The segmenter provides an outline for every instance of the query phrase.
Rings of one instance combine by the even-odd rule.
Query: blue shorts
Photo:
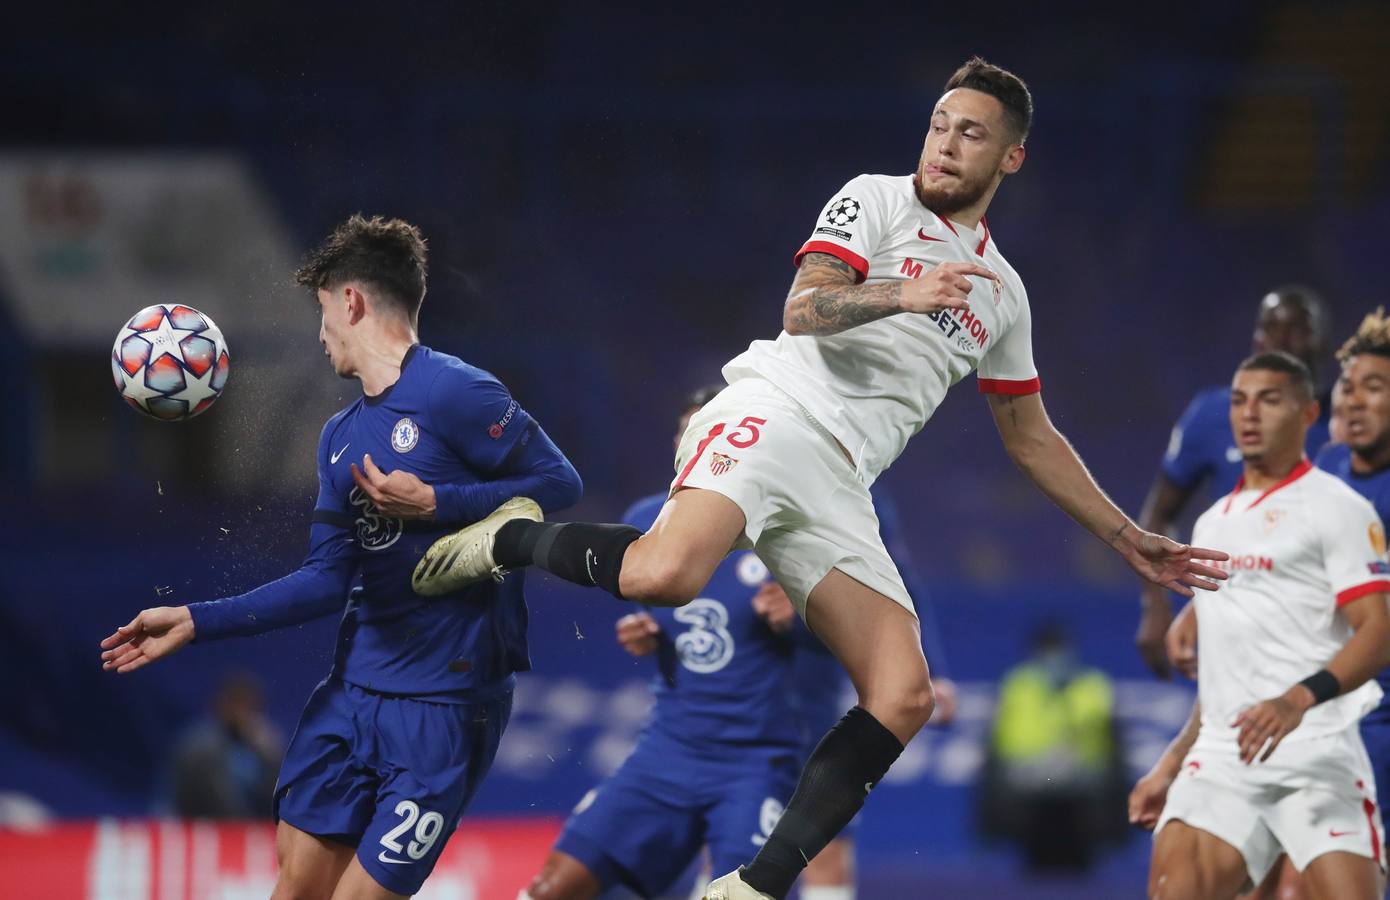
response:
[[[359,863],[385,889],[407,895],[415,894],[432,870],[444,846],[492,762],[511,709],[511,684],[479,702],[434,702],[406,696],[377,694],[331,677],[318,685],[309,699],[285,756],[275,794],[275,817],[310,834],[356,846]]]
[[[1360,733],[1374,773],[1377,802],[1384,814],[1385,805],[1390,796],[1390,710],[1380,706],[1363,718],[1360,724]],[[1386,840],[1390,844],[1390,833],[1386,833]]]
[[[665,893],[707,843],[710,848],[714,873],[720,875],[748,862],[765,842],[795,787],[799,769],[793,752],[739,750],[720,760],[696,756],[674,741],[648,733],[620,769],[580,800],[554,847],[575,858],[594,874],[604,891],[619,883],[648,898]]]

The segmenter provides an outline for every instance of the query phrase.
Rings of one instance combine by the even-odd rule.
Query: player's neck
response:
[[[403,360],[410,347],[419,341],[413,329],[403,331],[393,329],[390,333],[382,335],[379,339],[367,342],[360,349],[361,357],[353,373],[360,381],[364,395],[371,397],[379,395],[399,379]]]
[[[1295,454],[1266,459],[1248,460],[1245,463],[1242,483],[1243,489],[1263,491],[1275,486],[1288,477],[1299,464],[1303,463],[1304,457],[1301,449]]]

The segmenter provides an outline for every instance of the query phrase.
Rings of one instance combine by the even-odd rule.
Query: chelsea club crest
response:
[[[397,422],[392,429],[391,442],[393,449],[400,453],[407,453],[417,445],[419,438],[419,427],[408,417],[404,417]]]

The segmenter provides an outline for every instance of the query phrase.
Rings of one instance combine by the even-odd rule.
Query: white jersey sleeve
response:
[[[1017,317],[998,342],[988,349],[981,359],[977,372],[979,392],[1019,395],[1040,392],[1040,381],[1033,358],[1032,343],[1031,310],[1021,284],[1019,288],[1023,298]],[[974,303],[986,302],[977,290],[970,295]]]
[[[1390,567],[1386,560],[1386,540],[1383,526],[1373,506],[1363,498],[1348,491],[1344,494],[1329,499],[1320,512],[1325,518],[1319,528],[1323,542],[1323,555],[1326,572],[1339,608],[1361,597],[1378,592],[1390,593]]]
[[[860,175],[850,181],[826,203],[809,238],[793,258],[798,267],[806,253],[819,252],[834,256],[853,268],[857,274],[856,282],[863,282],[868,276],[870,262],[886,231],[889,198],[885,197],[882,186],[870,175]]]

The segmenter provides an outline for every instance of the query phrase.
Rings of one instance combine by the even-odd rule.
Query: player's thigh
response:
[[[654,603],[675,603],[692,598],[708,581],[717,567],[743,535],[745,515],[734,501],[714,491],[684,488],[668,500],[650,529],[626,549],[620,574],[620,589],[624,597]]]
[[[770,757],[749,753],[736,767],[723,772],[710,772],[712,777],[703,787],[717,798],[707,809],[707,837],[713,873],[726,873],[749,861],[766,842],[784,811],[797,783],[800,760],[792,754]]]
[[[921,646],[919,623],[915,615],[899,603],[836,569],[832,569],[809,594],[806,617],[808,626],[834,654],[850,677],[862,706],[906,744],[930,716],[931,708],[931,687],[927,665]]]
[[[271,900],[327,900],[332,897],[334,888],[353,859],[354,847],[307,833],[282,820],[277,824],[276,847],[279,871]]]
[[[331,895],[331,900],[395,900],[412,895],[394,892],[384,887],[370,874],[365,870],[357,858],[353,857],[339,880],[336,888]]]
[[[1379,869],[1376,861],[1368,857],[1348,852],[1330,852],[1311,860],[1302,873],[1304,887],[1311,900],[1377,900],[1380,896]]]
[[[1254,890],[1242,895],[1243,900],[1308,900],[1309,896],[1304,888],[1302,877],[1286,855],[1281,855],[1275,866],[1266,877]]]
[[[600,894],[601,886],[593,872],[575,857],[557,850],[552,850],[543,863],[540,871],[532,880],[526,891],[529,900],[590,900]]]
[[[1227,900],[1235,897],[1248,878],[1245,860],[1237,849],[1214,835],[1179,820],[1171,820],[1163,826],[1154,839],[1148,888],[1149,900]]]

